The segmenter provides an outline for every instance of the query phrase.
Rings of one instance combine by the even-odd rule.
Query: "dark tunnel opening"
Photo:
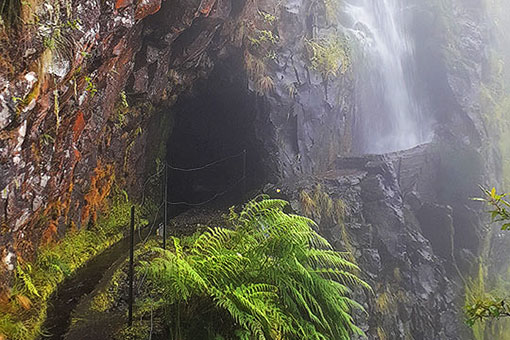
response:
[[[232,70],[243,70],[241,62],[238,58],[230,58],[217,65],[208,78],[197,82],[192,91],[180,98],[172,109],[174,113],[173,131],[167,144],[168,180],[167,190],[170,212],[175,214],[192,207],[211,205],[224,207],[231,204],[240,203],[255,189],[262,184],[265,176],[262,165],[261,148],[255,134],[255,123],[257,115],[257,96],[247,89],[247,80],[243,72],[232,72]]]

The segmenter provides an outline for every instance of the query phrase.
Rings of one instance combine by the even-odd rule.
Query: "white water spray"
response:
[[[354,45],[360,46],[355,61],[357,108],[355,119],[355,138],[359,146],[358,153],[383,153],[411,148],[430,139],[430,126],[416,95],[416,66],[413,42],[406,27],[403,6],[406,0],[349,0],[345,5],[345,11],[351,22],[348,28],[356,41]]]

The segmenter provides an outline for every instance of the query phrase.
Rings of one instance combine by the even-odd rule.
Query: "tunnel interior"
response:
[[[199,80],[190,92],[180,97],[172,108],[174,120],[172,132],[167,144],[168,183],[166,188],[171,212],[175,214],[187,208],[208,205],[224,206],[239,203],[253,194],[253,190],[259,187],[264,180],[261,149],[255,133],[255,124],[257,117],[257,96],[248,90],[246,78],[243,71],[242,62],[234,57],[217,64],[207,79]]]

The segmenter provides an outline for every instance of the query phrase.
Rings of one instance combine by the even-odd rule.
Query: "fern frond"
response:
[[[184,315],[187,308],[198,301],[209,301],[212,305],[206,307],[228,315],[232,320],[231,338],[234,334],[240,339],[279,340],[315,339],[319,340],[348,339],[354,334],[362,334],[351,316],[352,309],[364,309],[349,297],[354,288],[371,289],[356,273],[360,272],[357,265],[349,261],[349,255],[334,251],[329,243],[316,232],[316,224],[308,218],[285,213],[286,201],[274,199],[261,199],[248,202],[238,215],[231,210],[230,219],[233,228],[210,228],[200,235],[182,240],[173,238],[173,250],[155,249],[156,257],[149,262],[142,262],[142,267],[146,269],[148,278],[165,293],[162,308],[168,310],[168,314]],[[169,322],[169,326],[179,330],[174,334],[179,334],[183,323],[178,320]],[[227,332],[224,325],[218,325],[212,334]],[[205,314],[195,316],[201,320],[211,315]]]

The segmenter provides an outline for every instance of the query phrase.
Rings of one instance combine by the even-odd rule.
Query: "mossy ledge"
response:
[[[30,340],[35,339],[44,332],[42,326],[46,318],[48,302],[60,283],[73,274],[86,263],[123,238],[125,229],[130,220],[130,208],[133,204],[123,190],[113,190],[109,200],[110,202],[108,212],[100,216],[96,224],[88,228],[69,232],[64,238],[57,243],[40,248],[35,261],[19,263],[16,269],[15,281],[13,287],[8,295],[1,298],[0,303],[0,340]],[[141,217],[148,212],[141,213],[141,207],[137,206],[137,227],[148,223]]]

